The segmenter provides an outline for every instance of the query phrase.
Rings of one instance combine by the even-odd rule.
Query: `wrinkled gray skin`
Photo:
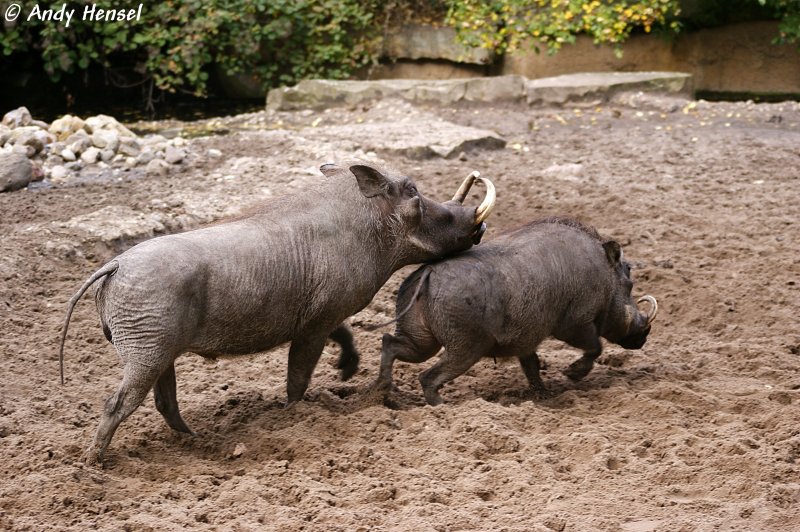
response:
[[[475,227],[475,210],[452,200],[441,204],[421,196],[411,178],[387,174],[370,166],[361,164],[348,167],[324,165],[322,182],[304,192],[270,201],[254,214],[238,220],[180,234],[164,236],[141,243],[110,261],[88,280],[70,302],[62,334],[61,361],[68,323],[75,303],[91,284],[98,281],[95,297],[104,333],[116,348],[124,364],[123,378],[116,392],[106,402],[95,437],[82,458],[90,464],[101,460],[118,425],[137,408],[152,387],[157,408],[173,430],[194,434],[178,413],[174,360],[184,352],[193,352],[208,358],[255,353],[289,342],[287,389],[289,403],[302,399],[328,336],[342,345],[341,367],[343,379],[352,375],[358,367],[358,354],[343,320],[364,308],[394,271],[408,264],[426,261],[468,248],[477,243],[485,226]]]
[[[631,296],[630,266],[621,257],[621,249],[615,241],[602,241],[595,231],[567,218],[546,218],[498,236],[476,248],[442,261],[421,267],[404,281],[398,294],[396,332],[383,335],[381,366],[376,388],[385,392],[391,389],[393,360],[417,363],[427,360],[445,347],[438,363],[419,376],[426,401],[432,405],[442,404],[439,388],[465,372],[482,357],[517,357],[532,388],[537,395],[546,397],[547,391],[540,377],[537,347],[545,339],[552,336],[585,352],[563,372],[575,381],[588,375],[602,349],[601,337],[630,349],[638,349],[644,344],[650,329],[647,315],[638,310]]]

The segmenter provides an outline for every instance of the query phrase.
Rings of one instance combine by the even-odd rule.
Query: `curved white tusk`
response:
[[[482,223],[490,214],[496,202],[496,192],[495,187],[489,179],[481,177],[477,177],[487,188],[486,196],[484,200],[476,210],[476,216],[475,221],[476,225]]]
[[[452,201],[455,201],[462,204],[470,189],[473,184],[475,179],[480,177],[480,172],[476,171],[472,171],[467,177],[461,185],[454,196],[453,195]]]
[[[658,305],[657,301],[654,297],[649,295],[645,295],[637,300],[637,305],[645,301],[649,303],[652,308],[650,313],[647,316],[647,324],[650,325],[654,320],[658,312]]]

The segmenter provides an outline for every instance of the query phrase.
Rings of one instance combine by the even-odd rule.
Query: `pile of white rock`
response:
[[[27,108],[21,107],[5,114],[0,125],[0,191],[24,188],[31,180],[48,179],[54,183],[64,182],[88,168],[111,169],[122,170],[142,166],[147,174],[165,175],[171,165],[180,163],[186,158],[185,139],[178,137],[169,140],[160,135],[138,136],[111,116],[99,115],[83,119],[68,114],[49,123],[33,119]],[[25,173],[30,173],[26,182]]]

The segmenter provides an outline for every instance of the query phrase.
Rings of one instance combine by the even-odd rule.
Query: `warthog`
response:
[[[340,362],[344,379],[357,370],[358,356],[343,320],[365,307],[393,272],[405,265],[434,259],[469,248],[479,241],[494,200],[494,186],[481,178],[487,188],[486,198],[476,210],[462,204],[476,175],[471,173],[452,200],[440,204],[422,195],[410,177],[394,175],[363,163],[345,167],[331,164],[320,167],[326,179],[300,193],[270,200],[254,214],[231,222],[145,241],[116,257],[93,274],[70,300],[62,332],[59,356],[63,375],[63,347],[71,314],[77,301],[93,283],[98,282],[95,297],[104,335],[113,343],[124,364],[123,378],[116,392],[106,401],[96,434],[83,457],[88,464],[101,460],[118,425],[137,408],[152,387],[157,408],[172,429],[193,434],[178,412],[174,359],[189,351],[209,358],[255,353],[289,342],[287,389],[289,403],[302,399],[328,336],[343,346]]]
[[[374,387],[387,392],[391,387],[394,360],[417,363],[425,361],[446,347],[438,363],[419,376],[426,401],[433,406],[442,403],[439,387],[465,372],[482,357],[517,357],[532,388],[538,395],[546,395],[547,391],[541,379],[537,347],[546,337],[554,337],[585,352],[563,372],[575,381],[588,375],[602,349],[601,336],[627,349],[638,349],[644,345],[657,312],[657,301],[651,296],[644,296],[634,304],[629,264],[622,258],[622,251],[617,241],[601,239],[595,230],[569,218],[554,217],[535,221],[499,236],[473,249],[447,259],[420,267],[403,282],[398,293],[396,306],[397,320],[395,335],[384,333],[379,377]],[[636,306],[646,300],[652,307],[649,314],[641,312]]]

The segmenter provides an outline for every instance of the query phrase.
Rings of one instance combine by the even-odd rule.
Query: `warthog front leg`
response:
[[[288,404],[302,400],[305,392],[308,387],[312,374],[321,355],[328,335],[316,333],[292,340],[288,358],[287,386]]]
[[[602,343],[594,325],[589,325],[577,331],[569,338],[563,338],[562,340],[574,347],[584,350],[583,356],[575,361],[568,367],[562,373],[572,380],[577,381],[583,379],[592,370],[595,360],[599,357],[602,352]]]
[[[546,398],[551,396],[551,394],[542,381],[540,373],[540,361],[537,353],[533,352],[531,355],[525,356],[520,356],[518,359],[521,367],[529,383],[530,387],[538,398]]]

